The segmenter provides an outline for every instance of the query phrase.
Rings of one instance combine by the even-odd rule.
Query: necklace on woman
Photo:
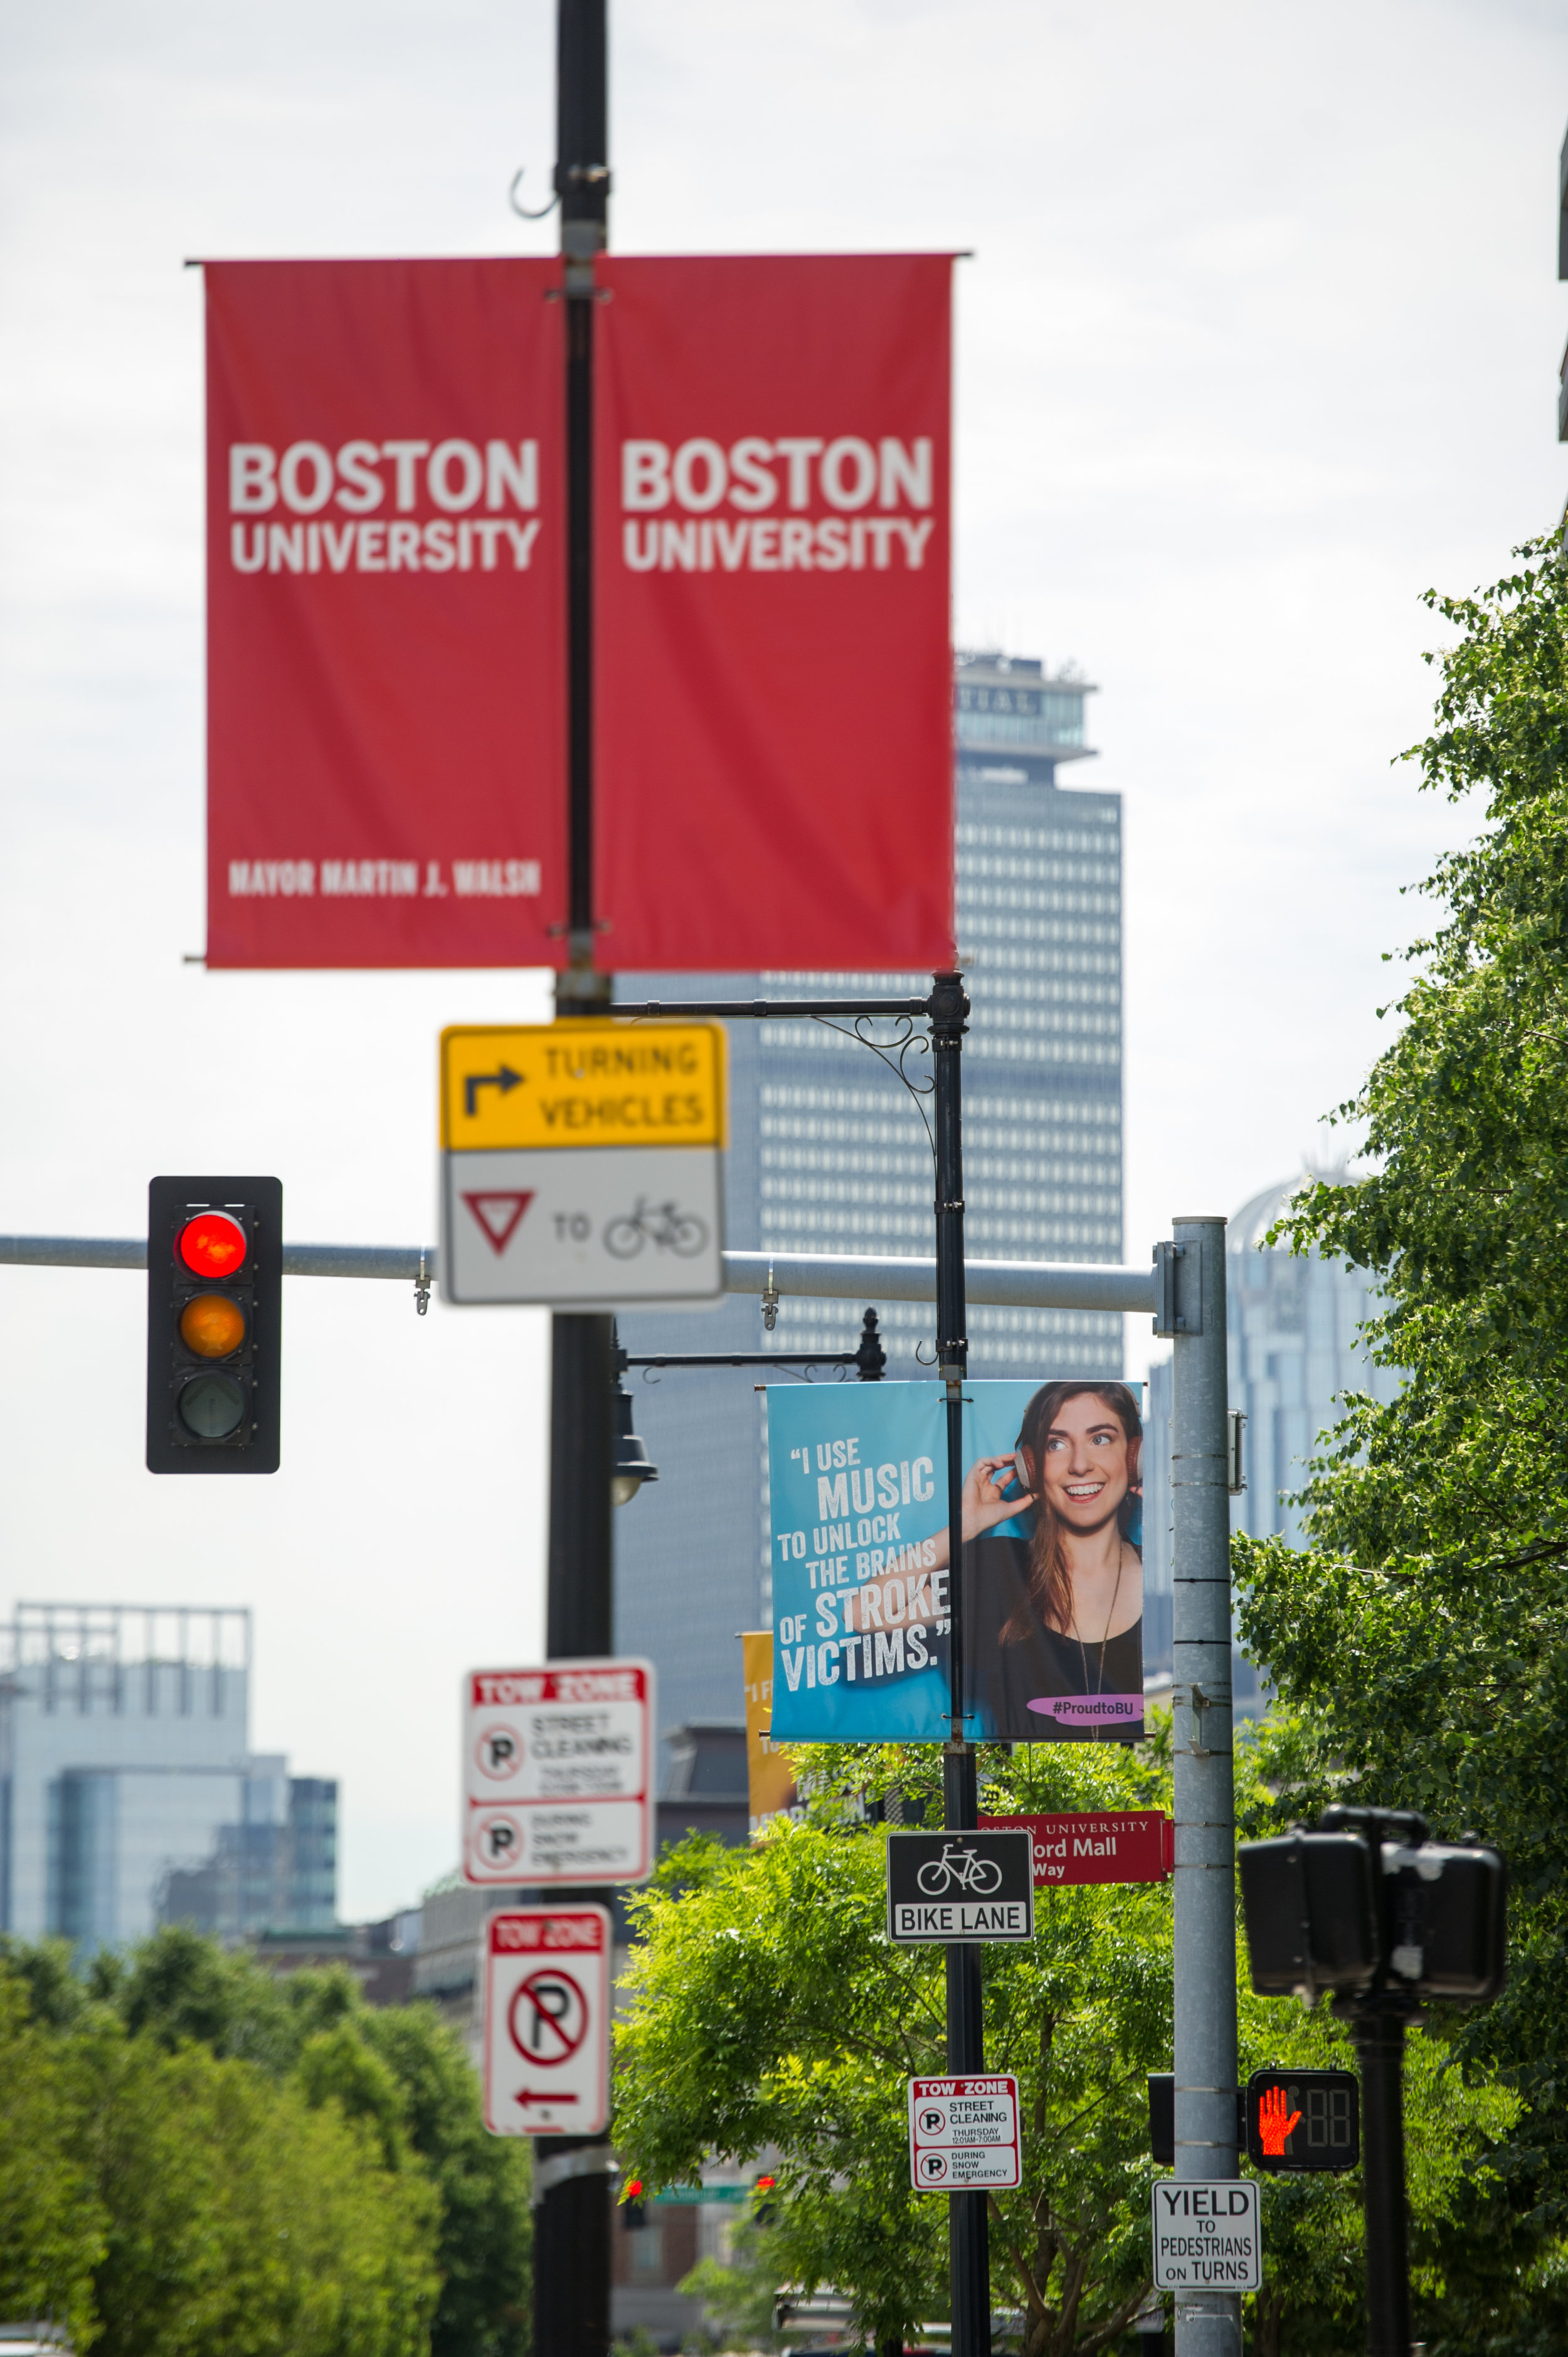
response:
[[[1100,1649],[1099,1673],[1094,1692],[1096,1697],[1102,1695],[1106,1649],[1119,1596],[1121,1578],[1122,1575],[1122,1546],[1119,1544],[1117,1574]],[[1077,1602],[1074,1597],[1073,1632],[1079,1645],[1083,1684],[1082,1691],[1088,1695],[1087,1645],[1078,1627]]]

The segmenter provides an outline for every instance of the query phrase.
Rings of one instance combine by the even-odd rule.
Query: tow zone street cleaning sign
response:
[[[596,2136],[607,2125],[610,1916],[601,1906],[497,1911],[487,1920],[483,1958],[483,2105],[486,2128],[500,2136]]]
[[[1022,2182],[1017,2078],[1004,2074],[972,2077],[915,2078],[908,2083],[911,2184],[917,2190],[947,2192],[975,2188],[1015,2188]]]
[[[1254,2178],[1226,2180],[1156,2180],[1152,2189],[1154,2283],[1160,2289],[1211,2288],[1240,2292],[1257,2291],[1262,2286],[1262,2240],[1258,2182]]]
[[[442,1157],[440,1276],[443,1298],[456,1305],[514,1303],[585,1308],[715,1298],[722,1293],[722,1152],[725,1140],[726,1038],[720,1024],[621,1023],[596,1018],[524,1027],[452,1027],[442,1033],[440,1108]]]
[[[492,1887],[583,1885],[644,1881],[651,1869],[655,1803],[651,1749],[656,1673],[646,1659],[607,1657],[557,1661],[533,1668],[475,1670],[464,1677],[464,1810],[461,1871],[469,1884]]]

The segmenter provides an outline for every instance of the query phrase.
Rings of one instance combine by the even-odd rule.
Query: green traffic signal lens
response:
[[[245,1410],[245,1393],[240,1383],[232,1377],[214,1372],[195,1376],[178,1394],[177,1409],[182,1423],[198,1439],[219,1440],[231,1437],[243,1420]]]

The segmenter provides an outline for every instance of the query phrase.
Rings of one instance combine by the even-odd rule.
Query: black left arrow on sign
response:
[[[495,1073],[465,1076],[465,1107],[467,1117],[475,1118],[478,1109],[478,1091],[486,1086],[495,1086],[501,1096],[523,1082],[524,1077],[502,1063]]]

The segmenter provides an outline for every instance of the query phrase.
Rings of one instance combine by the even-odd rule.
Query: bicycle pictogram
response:
[[[654,1206],[640,1195],[633,1211],[608,1222],[604,1232],[605,1249],[613,1256],[627,1261],[640,1253],[646,1242],[652,1243],[657,1253],[671,1252],[687,1260],[700,1254],[710,1240],[707,1224],[696,1215],[681,1211],[672,1199]]]
[[[919,1889],[929,1897],[937,1897],[953,1886],[978,1897],[996,1892],[1002,1883],[1002,1869],[994,1861],[956,1843],[945,1844],[940,1859],[929,1859],[918,1869],[917,1880]]]

